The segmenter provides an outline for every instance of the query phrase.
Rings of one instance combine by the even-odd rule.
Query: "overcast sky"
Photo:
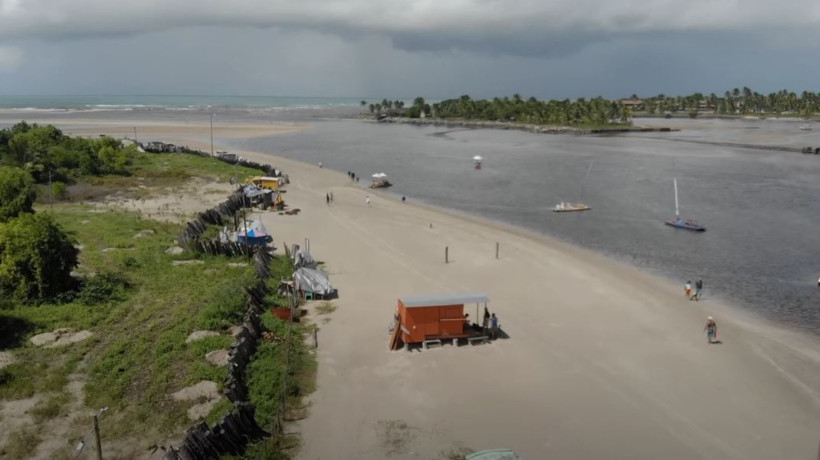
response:
[[[179,94],[366,97],[371,98],[456,97],[462,94],[485,97],[519,94],[547,98],[671,94],[706,93],[746,86],[765,93],[779,89],[820,91],[820,0],[228,0],[0,0],[0,94]]]

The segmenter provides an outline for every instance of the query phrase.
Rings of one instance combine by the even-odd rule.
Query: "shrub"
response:
[[[78,251],[74,246],[74,240],[62,230],[49,214],[24,214],[0,226],[0,296],[13,296],[16,300],[25,302],[38,301],[53,297],[70,289],[73,283],[70,274],[78,262]]]
[[[111,272],[98,274],[85,280],[81,289],[77,297],[78,300],[88,305],[92,305],[122,299],[129,284],[121,275]]]
[[[54,182],[52,185],[52,193],[54,197],[59,200],[64,200],[67,196],[67,187],[65,183],[61,182]]]
[[[16,217],[22,213],[33,213],[32,206],[36,198],[36,190],[34,186],[34,181],[31,175],[23,169],[12,167],[0,167],[0,222],[4,222]]]

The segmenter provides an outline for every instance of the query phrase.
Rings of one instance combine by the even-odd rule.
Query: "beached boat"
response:
[[[568,212],[585,211],[592,209],[587,205],[580,202],[574,203],[564,202],[555,205],[552,212]],[[591,161],[584,178],[584,183],[588,177],[593,165],[594,161]]]
[[[688,220],[684,220],[679,217],[679,208],[677,186],[676,179],[674,179],[675,203],[675,218],[670,220],[664,221],[666,225],[674,227],[691,231],[702,232],[706,230],[706,228],[692,221]]]
[[[804,130],[807,131],[812,130],[812,127],[808,125],[802,125],[801,127],[800,125],[800,130]]]
[[[562,202],[554,206],[553,212],[564,212],[583,211],[590,210],[590,207],[582,203],[570,203]]]

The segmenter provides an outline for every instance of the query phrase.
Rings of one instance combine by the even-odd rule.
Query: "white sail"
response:
[[[677,178],[673,179],[674,183],[675,201],[675,216],[679,218],[679,210],[678,197],[678,193],[676,179]]]

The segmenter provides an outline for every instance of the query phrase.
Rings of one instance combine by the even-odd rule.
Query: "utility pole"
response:
[[[214,117],[213,111],[211,106],[209,106],[210,118],[210,130],[211,156],[215,155],[214,154],[213,145],[213,115]]]

